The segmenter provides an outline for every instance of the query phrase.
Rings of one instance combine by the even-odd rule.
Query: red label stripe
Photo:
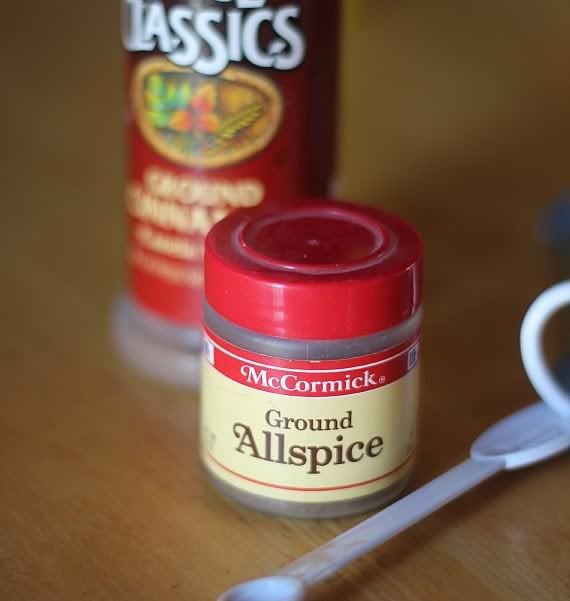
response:
[[[352,359],[347,359],[332,361],[306,361],[284,360],[249,352],[229,344],[207,330],[205,337],[205,356],[215,369],[234,381],[247,387],[283,395],[310,397],[325,397],[345,395],[369,391],[389,384],[401,378],[417,364],[419,349],[419,339],[415,338],[389,351]]]

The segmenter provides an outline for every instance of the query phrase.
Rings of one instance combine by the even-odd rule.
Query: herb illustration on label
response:
[[[191,70],[174,66],[166,60],[161,58],[143,61],[134,74],[132,94],[138,125],[148,142],[164,156],[178,163],[192,167],[214,168],[235,164],[263,150],[275,135],[282,118],[283,104],[279,90],[269,79],[244,68],[230,67],[216,78],[205,78]]]

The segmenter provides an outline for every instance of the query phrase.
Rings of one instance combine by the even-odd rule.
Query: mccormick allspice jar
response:
[[[233,210],[266,202],[278,204],[293,196],[327,194],[334,166],[338,24],[338,0],[121,0],[123,40],[127,53],[127,110],[126,131],[130,157],[126,190],[127,233],[128,292],[117,304],[114,323],[117,345],[129,361],[152,375],[174,383],[192,387],[198,383],[203,287],[203,241],[211,226]]]
[[[387,503],[403,490],[414,460],[418,398],[418,368],[421,316],[422,241],[412,227],[402,220],[380,210],[330,201],[308,201],[304,204],[284,209],[253,208],[236,211],[215,226],[207,237],[205,255],[205,344],[201,406],[201,458],[214,483],[227,495],[256,509],[286,516],[320,518],[353,514]]]

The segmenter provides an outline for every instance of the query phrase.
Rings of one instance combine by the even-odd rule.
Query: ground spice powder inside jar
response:
[[[418,402],[418,369],[421,316],[421,286],[422,242],[414,229],[399,218],[376,209],[336,202],[315,200],[282,210],[260,208],[239,210],[216,225],[207,237],[205,255],[205,331],[200,439],[202,461],[216,485],[229,496],[253,508],[285,516],[319,518],[348,515],[386,504],[401,492],[413,466]]]

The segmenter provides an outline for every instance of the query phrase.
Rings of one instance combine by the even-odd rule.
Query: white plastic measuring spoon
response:
[[[539,402],[510,415],[489,428],[476,440],[471,449],[471,457],[437,478],[366,520],[278,571],[275,575],[243,583],[227,591],[219,597],[218,601],[302,601],[306,588],[322,580],[487,479],[501,471],[522,468],[562,453],[570,448],[570,422],[556,414],[544,403]]]

